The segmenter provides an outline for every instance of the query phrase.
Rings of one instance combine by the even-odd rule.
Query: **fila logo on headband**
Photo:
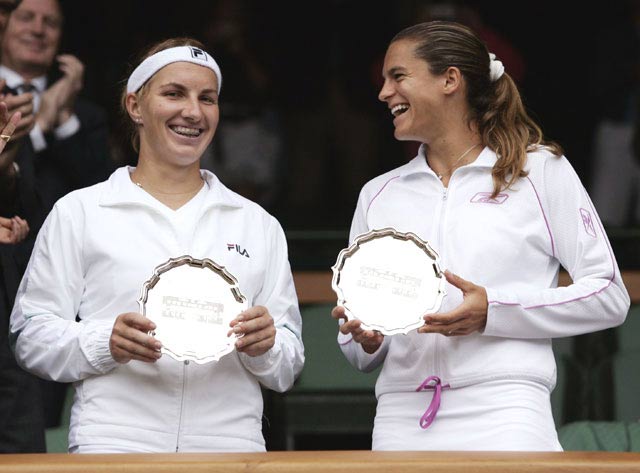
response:
[[[191,51],[191,56],[196,59],[202,60],[206,62],[207,60],[206,53],[201,49],[194,47],[189,47]]]

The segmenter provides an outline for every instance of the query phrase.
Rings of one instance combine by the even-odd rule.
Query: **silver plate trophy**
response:
[[[237,337],[233,334],[226,336],[231,329],[229,323],[243,311],[247,309],[247,301],[238,288],[237,280],[223,267],[208,259],[196,259],[190,256],[183,256],[169,260],[156,268],[151,278],[144,283],[139,301],[140,312],[156,324],[156,330],[152,333],[162,344],[162,352],[179,361],[191,360],[201,364],[217,360],[234,350]]]
[[[338,305],[342,305],[349,320],[356,319],[361,320],[363,328],[378,331],[385,335],[404,334],[425,324],[423,315],[434,313],[439,309],[444,296],[445,277],[439,265],[439,257],[429,244],[412,233],[401,233],[391,228],[379,229],[356,236],[353,244],[339,253],[336,264],[332,267],[333,273],[332,286],[338,297]]]

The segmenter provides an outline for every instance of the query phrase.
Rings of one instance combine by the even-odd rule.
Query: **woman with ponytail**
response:
[[[405,335],[386,336],[362,328],[359,320],[347,320],[343,307],[336,307],[331,314],[341,321],[338,340],[348,360],[364,372],[383,366],[375,388],[378,401],[373,437],[374,450],[561,450],[551,413],[550,396],[557,378],[551,340],[621,325],[626,316],[630,302],[609,242],[588,196],[558,144],[545,140],[539,126],[527,115],[517,88],[503,66],[470,29],[456,23],[430,22],[409,27],[394,37],[387,51],[383,69],[384,84],[379,96],[392,113],[396,139],[422,142],[418,155],[409,163],[373,179],[362,189],[352,224],[350,240],[363,232],[388,227],[417,234],[438,252],[447,282],[446,295],[438,314],[425,315],[425,325]],[[556,287],[560,265],[568,271],[574,283],[566,287]]]

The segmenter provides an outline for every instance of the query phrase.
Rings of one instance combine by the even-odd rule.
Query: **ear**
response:
[[[457,67],[451,66],[444,73],[445,84],[444,85],[444,93],[448,95],[454,93],[462,87],[462,81],[463,79],[461,71]]]
[[[136,123],[142,123],[142,114],[140,108],[140,99],[137,94],[133,93],[129,93],[126,97],[125,103],[127,111],[131,119]]]

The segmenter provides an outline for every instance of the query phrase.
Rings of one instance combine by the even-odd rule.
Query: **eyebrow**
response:
[[[184,85],[176,82],[171,82],[163,84],[159,86],[160,88],[175,87],[181,90],[185,90],[188,88]],[[216,93],[217,95],[217,90],[214,88],[206,88],[208,89],[203,89],[200,93],[210,94],[212,93]]]
[[[389,76],[401,71],[405,71],[407,69],[401,66],[395,66],[386,71],[386,75]],[[384,73],[383,76],[385,75]]]

